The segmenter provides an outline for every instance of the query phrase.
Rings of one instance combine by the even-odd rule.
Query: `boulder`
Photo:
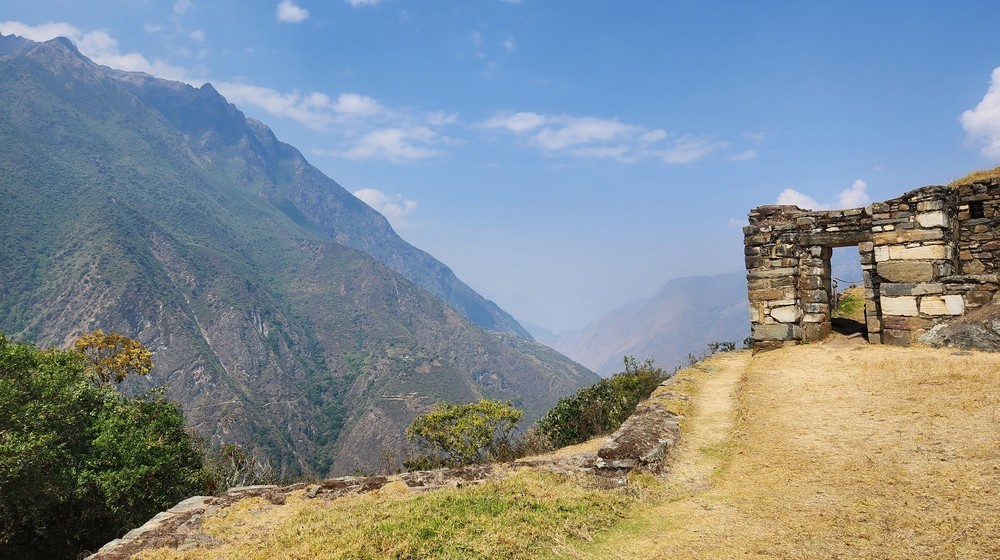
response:
[[[964,316],[953,321],[935,326],[919,338],[920,342],[935,347],[948,347],[974,349],[989,351],[1000,351],[1000,304],[991,303],[973,311]]]
[[[631,469],[639,467],[651,467],[655,469],[663,460],[669,450],[677,442],[679,417],[667,409],[664,404],[653,401],[644,401],[638,405],[635,411],[605,443],[598,451],[597,467],[604,469]]]

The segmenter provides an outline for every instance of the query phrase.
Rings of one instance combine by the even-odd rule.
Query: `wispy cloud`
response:
[[[444,112],[416,113],[402,109],[392,109],[367,96],[356,93],[342,93],[335,97],[320,92],[302,93],[296,91],[286,92],[242,82],[218,82],[215,87],[230,101],[240,106],[259,108],[273,115],[292,119],[312,129],[329,133],[337,145],[333,148],[317,150],[319,154],[350,159],[384,159],[394,163],[401,163],[443,155],[440,147],[452,140],[441,132],[442,128],[455,125],[458,121],[457,114]]]
[[[366,188],[353,192],[354,195],[387,218],[395,229],[406,229],[414,226],[407,218],[415,212],[418,205],[416,201],[405,199],[402,194],[389,195],[377,189],[371,188]]]
[[[819,203],[816,199],[790,188],[785,189],[778,195],[776,204],[783,205],[794,205],[803,209],[814,210],[846,209],[867,206],[871,201],[867,193],[867,184],[862,180],[858,179],[850,187],[839,192],[835,203],[829,204]]]
[[[685,164],[694,162],[728,146],[728,142],[717,141],[709,137],[704,137],[689,135],[683,135],[672,143],[668,148],[660,150],[649,150],[650,153],[660,158],[665,164]]]
[[[367,6],[374,6],[380,3],[381,0],[345,0],[346,3],[355,8]]]
[[[178,15],[182,15],[186,13],[195,8],[195,3],[191,0],[177,0],[172,7],[173,12]]]
[[[751,149],[732,155],[729,159],[736,161],[748,161],[753,160],[758,158],[759,154],[756,150]]]
[[[438,156],[444,153],[429,146],[443,142],[447,140],[436,132],[425,126],[413,126],[402,128],[386,128],[373,130],[364,134],[351,148],[343,151],[333,150],[328,154],[351,159],[367,159],[374,158],[385,159],[395,163],[401,163]]]
[[[705,157],[726,146],[726,143],[703,137],[684,135],[672,137],[664,129],[653,129],[612,119],[563,115],[545,115],[532,112],[500,113],[478,124],[480,128],[505,130],[525,138],[528,143],[540,149],[549,156],[566,155],[589,158],[609,158],[627,162],[647,157],[658,158],[668,164],[689,163]]]
[[[299,6],[292,0],[283,0],[277,5],[276,16],[278,21],[288,23],[299,23],[307,20],[310,16],[309,11]]]
[[[980,102],[972,109],[964,111],[959,119],[967,135],[967,141],[972,145],[978,146],[982,154],[993,160],[1000,160],[1000,67],[993,69],[990,84],[986,93]]]
[[[33,26],[17,21],[0,21],[0,33],[17,35],[40,43],[59,37],[65,37],[71,40],[83,54],[97,63],[121,70],[142,72],[169,79],[193,83],[193,79],[186,69],[171,65],[159,59],[150,60],[138,53],[123,53],[119,50],[117,40],[104,31],[96,31],[84,32],[69,24],[61,22],[56,22]],[[173,9],[177,11],[177,6],[184,3],[179,1]],[[194,5],[188,2],[192,6],[182,7],[185,11]]]

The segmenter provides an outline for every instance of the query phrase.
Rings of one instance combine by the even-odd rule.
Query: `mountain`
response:
[[[711,276],[696,276],[670,280],[651,298],[634,303],[605,315],[578,332],[564,335],[548,336],[537,330],[538,340],[556,349],[603,376],[608,376],[622,370],[622,356],[632,355],[640,359],[652,357],[663,367],[669,369],[687,363],[689,354],[701,355],[709,342],[742,341],[749,335],[748,305],[744,272]]]
[[[398,238],[383,217],[307,163],[297,150],[278,141],[264,124],[247,118],[208,84],[199,88],[95,65],[64,38],[42,43],[0,35],[0,309],[0,329],[15,338],[65,347],[82,333],[99,328],[134,336],[154,351],[154,374],[127,383],[129,392],[165,384],[167,397],[182,404],[189,424],[215,442],[249,442],[286,476],[310,473],[325,475],[373,469],[402,446],[402,432],[410,420],[439,400],[462,401],[484,397],[511,400],[536,419],[559,398],[597,380],[592,372],[532,340],[514,319],[461,283],[444,265]]]

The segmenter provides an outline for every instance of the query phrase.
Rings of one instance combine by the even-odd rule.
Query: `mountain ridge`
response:
[[[630,303],[602,316],[580,331],[560,335],[546,336],[541,332],[536,332],[538,339],[606,377],[622,369],[622,357],[632,355],[640,359],[653,358],[663,367],[669,369],[687,363],[689,354],[700,356],[710,342],[741,341],[749,335],[749,326],[744,272],[718,275],[683,277],[670,280],[649,298]]]
[[[0,91],[6,102],[0,109],[0,199],[0,215],[5,223],[0,241],[0,328],[15,337],[64,346],[84,332],[100,327],[137,338],[154,351],[154,376],[127,382],[125,390],[136,392],[164,383],[168,397],[183,404],[189,423],[215,442],[249,442],[284,475],[344,473],[378,468],[383,450],[401,450],[405,424],[436,401],[491,397],[515,401],[535,419],[560,397],[596,380],[592,373],[555,352],[509,332],[489,332],[472,324],[466,316],[377,258],[343,242],[388,246],[383,256],[416,254],[433,274],[449,269],[398,238],[383,217],[308,164],[297,150],[278,141],[263,124],[248,120],[209,85],[200,88],[95,66],[65,40],[28,44],[0,36]],[[481,309],[501,330],[517,331],[475,294],[468,309]],[[465,284],[444,282],[438,291],[472,292]]]

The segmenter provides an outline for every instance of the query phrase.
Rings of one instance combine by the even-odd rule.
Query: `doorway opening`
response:
[[[849,336],[861,336],[867,340],[868,334],[865,315],[866,301],[866,288],[860,251],[857,245],[833,247],[830,259],[830,312],[832,331]]]

